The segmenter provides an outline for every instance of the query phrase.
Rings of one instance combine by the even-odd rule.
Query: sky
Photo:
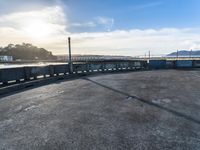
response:
[[[5,46],[11,43],[16,44],[20,44],[24,42],[33,44],[39,47],[42,47],[53,52],[53,54],[67,54],[67,37],[72,37],[72,54],[87,54],[110,55],[139,56],[144,55],[151,51],[152,55],[163,55],[178,50],[189,49],[196,50],[200,49],[200,0],[0,0],[0,46]]]

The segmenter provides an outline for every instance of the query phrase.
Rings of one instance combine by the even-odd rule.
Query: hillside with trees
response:
[[[179,50],[178,52],[178,56],[191,56],[189,55],[194,56],[200,56],[200,50],[190,51],[192,50]],[[177,56],[177,52],[174,52],[167,55],[168,56]]]
[[[47,50],[43,48],[39,48],[31,44],[27,43],[23,43],[22,45],[16,44],[18,45],[10,44],[8,46],[0,48],[0,55],[7,55],[12,56],[14,60],[55,60],[56,58],[57,57],[53,55],[52,52],[48,51]]]

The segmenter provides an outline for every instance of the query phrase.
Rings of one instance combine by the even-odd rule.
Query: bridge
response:
[[[8,69],[0,72],[2,85],[1,90],[20,88],[20,90],[2,94],[0,98],[0,149],[71,149],[91,150],[98,149],[111,149],[115,150],[128,149],[150,149],[154,150],[159,149],[188,149],[198,150],[200,146],[200,96],[199,92],[200,86],[200,73],[197,66],[198,62],[186,62],[164,62],[160,60],[160,62],[131,61],[94,63],[74,64],[72,74],[68,70],[68,65],[33,67],[28,67],[16,68],[16,70]],[[14,76],[10,71],[17,72]],[[187,69],[196,66],[197,69]],[[7,70],[7,76],[4,74]],[[169,67],[176,67],[176,69]]]

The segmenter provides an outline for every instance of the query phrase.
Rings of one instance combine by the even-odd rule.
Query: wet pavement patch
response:
[[[134,98],[130,96],[128,96],[127,95],[126,100],[133,100]]]

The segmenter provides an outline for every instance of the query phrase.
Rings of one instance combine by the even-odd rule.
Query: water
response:
[[[68,63],[59,63],[45,62],[40,62],[38,63],[33,63],[19,64],[8,63],[0,64],[0,69],[9,68],[15,68],[27,66],[42,66],[53,65],[66,64]]]

